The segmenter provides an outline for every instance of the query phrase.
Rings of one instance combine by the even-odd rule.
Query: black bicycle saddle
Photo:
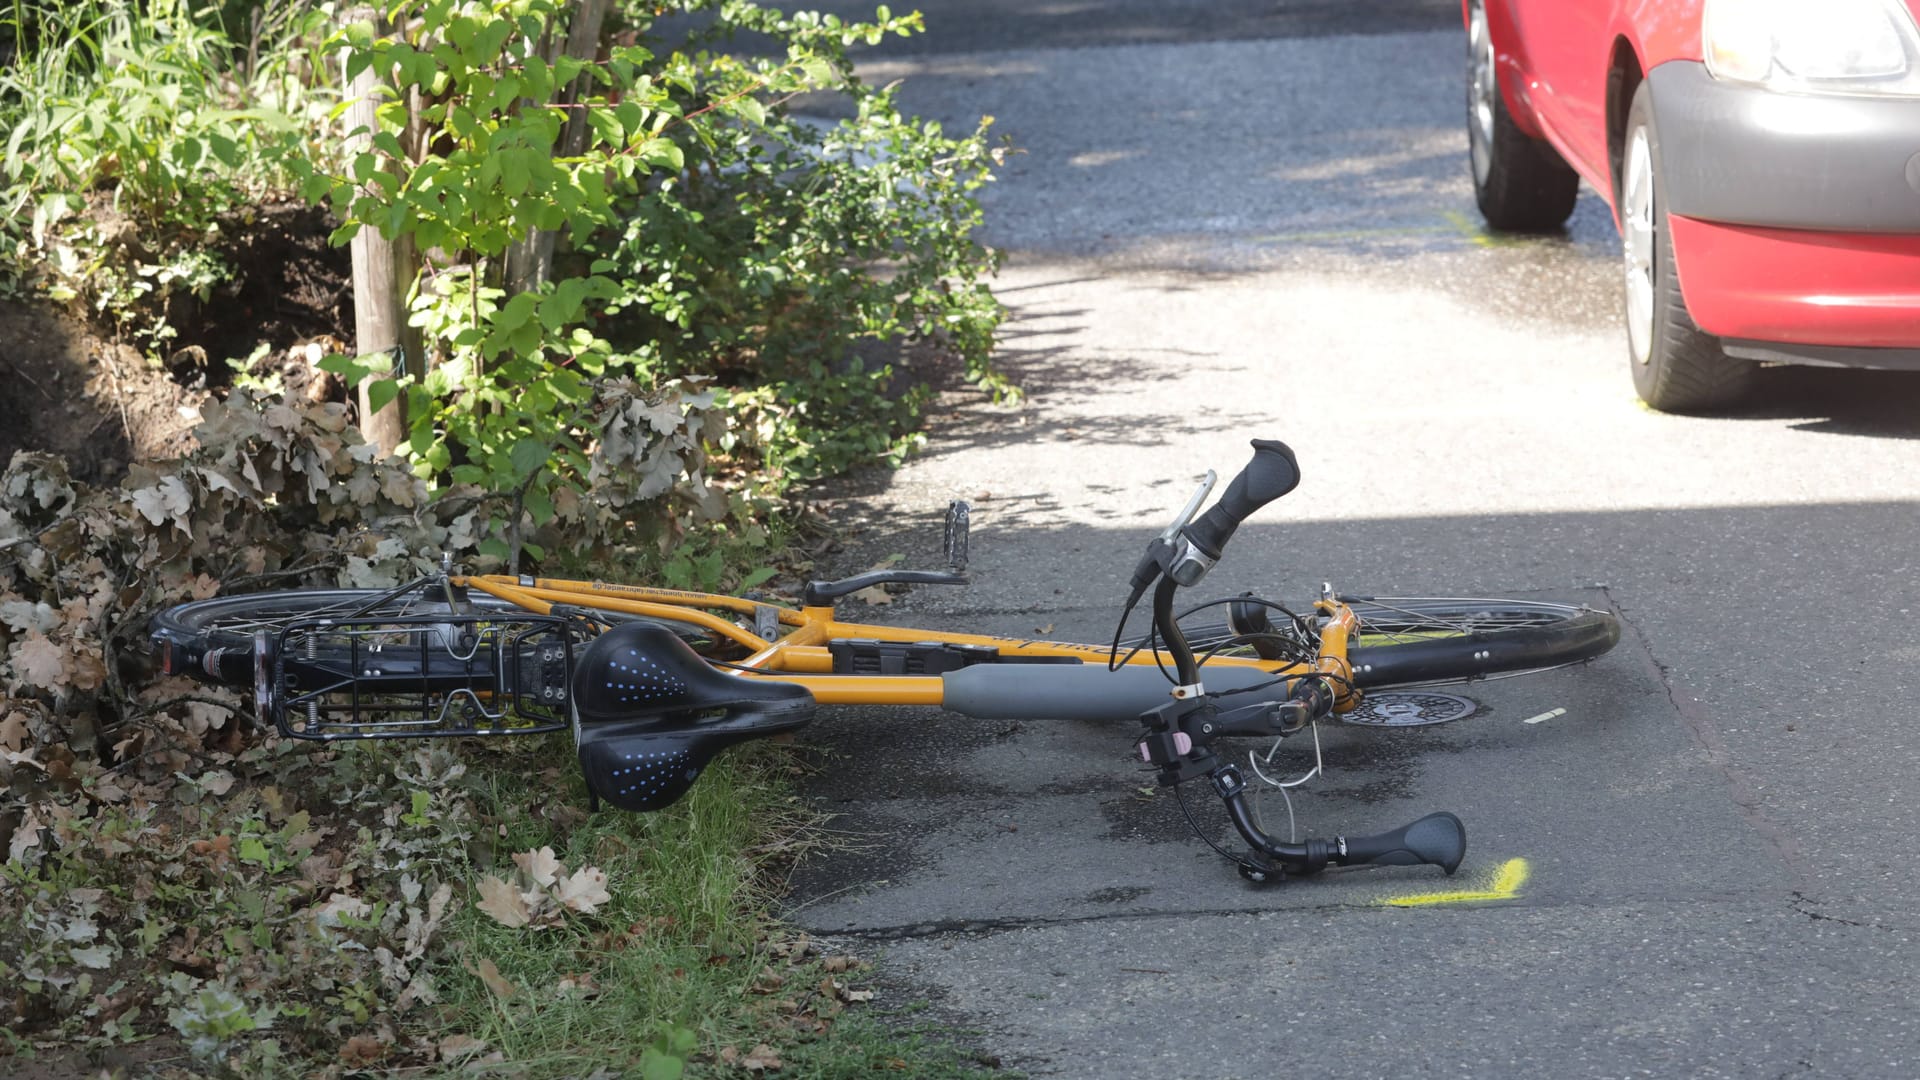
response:
[[[815,702],[804,686],[725,673],[708,665],[689,645],[664,626],[631,622],[603,633],[586,648],[576,664],[573,682],[574,709],[578,718],[578,756],[592,794],[624,810],[647,811],[664,808],[683,796],[717,753],[738,742],[798,729],[811,718]]]

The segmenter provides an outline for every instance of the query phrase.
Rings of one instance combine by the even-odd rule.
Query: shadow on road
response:
[[[1851,753],[1904,739],[1904,713],[1876,713],[1871,702],[1905,700],[1912,649],[1906,630],[1920,606],[1920,581],[1880,539],[1910,529],[1920,502],[1889,503],[1371,520],[1246,526],[1204,594],[1231,595],[1243,588],[1299,604],[1325,579],[1359,594],[1553,595],[1618,606],[1631,626],[1619,649],[1592,667],[1467,687],[1484,711],[1470,720],[1425,732],[1333,731],[1328,744],[1330,778],[1295,803],[1315,828],[1383,827],[1433,808],[1459,809],[1489,842],[1479,853],[1545,859],[1535,895],[1565,901],[1815,890],[1820,875],[1855,858],[1901,859],[1915,844],[1880,808],[1908,787],[1909,755]],[[860,922],[862,904],[886,925],[911,922],[916,904],[937,906],[925,919],[1060,917],[1080,897],[1120,884],[1146,885],[1128,909],[1345,902],[1346,886],[1313,884],[1303,892],[1248,895],[1188,837],[1175,803],[1137,790],[1144,781],[1127,759],[1132,726],[967,720],[926,710],[830,710],[808,736],[825,755],[809,791],[867,851],[806,864],[795,877],[795,902],[814,906],[823,930]],[[884,609],[848,604],[843,618],[1056,639],[1106,641],[1143,529],[1034,529],[1000,517],[993,503],[975,507],[977,596],[923,589]],[[930,558],[924,530],[878,525],[861,546]],[[1791,815],[1768,793],[1789,790],[1824,806],[1817,820]],[[1822,724],[1807,703],[1845,693],[1846,726]],[[1847,753],[1846,775],[1801,774],[1802,760]],[[1809,633],[1822,611],[1848,613],[1845,636]],[[1569,706],[1567,722],[1526,728],[1517,721],[1554,706]],[[1815,558],[1866,570],[1841,577],[1805,571]],[[1180,841],[1173,870],[1152,845]],[[1796,689],[1787,698],[1763,688],[1785,676]],[[941,885],[991,879],[985,891]]]
[[[1719,414],[1735,420],[1792,420],[1791,429],[1813,433],[1897,439],[1920,439],[1920,372],[1824,368],[1786,365],[1762,368],[1751,398],[1738,408]]]

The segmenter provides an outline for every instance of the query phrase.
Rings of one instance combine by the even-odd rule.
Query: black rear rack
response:
[[[455,615],[433,614],[361,620],[314,619],[291,623],[276,635],[261,632],[255,643],[256,702],[263,722],[272,722],[284,735],[316,741],[537,734],[570,728],[570,683],[576,644],[583,635],[578,624],[556,617],[517,612]]]

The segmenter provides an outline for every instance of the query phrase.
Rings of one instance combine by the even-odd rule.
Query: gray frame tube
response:
[[[1050,664],[978,664],[942,674],[945,709],[980,719],[1046,719],[1129,720],[1169,700],[1172,682],[1152,665],[1130,665],[1110,673],[1103,664],[1062,665]],[[1201,672],[1204,687],[1211,692],[1241,689],[1277,679],[1274,674],[1253,667],[1204,667]],[[1285,684],[1275,683],[1273,700],[1284,697]]]

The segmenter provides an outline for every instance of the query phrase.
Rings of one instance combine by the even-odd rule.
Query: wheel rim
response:
[[[1401,644],[1565,623],[1586,609],[1555,603],[1492,599],[1371,597],[1365,600],[1353,600],[1350,605],[1361,620],[1360,638],[1354,644],[1362,646]]]
[[[444,602],[432,602],[410,596],[368,608],[369,595],[352,595],[322,600],[308,600],[296,597],[280,604],[269,600],[253,605],[236,605],[233,610],[215,614],[199,623],[197,629],[211,640],[218,637],[250,642],[256,632],[279,633],[294,623],[330,618],[339,619],[357,615],[364,619],[410,616],[448,611]],[[475,604],[480,608],[507,608],[512,606],[486,596]]]
[[[1564,623],[1590,610],[1584,607],[1541,601],[1447,597],[1371,597],[1345,598],[1361,621],[1359,636],[1352,643],[1353,648],[1413,643]],[[1183,626],[1189,646],[1200,652],[1220,648],[1220,655],[1251,655],[1251,647],[1229,645],[1235,634],[1225,625]],[[1144,637],[1127,642],[1127,648],[1147,647],[1148,639]],[[1310,639],[1302,644],[1310,649],[1314,644]]]
[[[1640,126],[1631,133],[1623,173],[1624,198],[1620,209],[1623,246],[1627,318],[1632,356],[1638,364],[1650,363],[1654,316],[1654,295],[1655,205],[1652,163],[1646,129]]]
[[[1472,163],[1476,182],[1484,184],[1490,174],[1495,102],[1498,91],[1494,54],[1483,4],[1474,4],[1470,26],[1469,128]]]

